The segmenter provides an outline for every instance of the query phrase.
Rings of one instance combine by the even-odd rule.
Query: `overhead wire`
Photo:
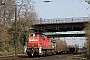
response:
[[[43,11],[45,12],[43,13],[45,13],[52,17],[53,18],[55,17],[50,14],[51,13],[46,12],[43,8],[42,9],[39,5],[38,6],[34,0],[35,3],[34,4]]]
[[[81,8],[78,10],[70,14],[63,16],[64,17],[65,17],[76,14],[77,13],[83,9],[85,9],[86,8],[87,11],[87,8],[86,7],[88,7],[88,5],[84,6],[83,8]]]
[[[78,10],[70,14],[68,14],[62,17],[67,17],[71,15],[73,15],[79,12],[79,11],[81,11],[81,10],[86,8],[86,10],[88,9],[88,5],[87,5],[82,8],[81,8]],[[36,2],[34,0],[35,4],[39,8],[47,14],[49,14],[49,16],[50,16],[54,18],[54,16],[53,16],[47,12],[42,8],[39,5],[36,4]],[[86,8],[87,7],[87,8]]]
[[[47,12],[42,8],[36,4],[39,8],[47,14],[49,14],[49,16],[53,17],[55,16],[53,16],[49,13]]]

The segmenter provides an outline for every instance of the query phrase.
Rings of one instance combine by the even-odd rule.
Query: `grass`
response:
[[[15,50],[15,47],[13,46],[13,44],[12,44],[13,42],[10,42],[10,43],[5,43],[4,45],[3,43],[0,43],[0,56],[7,56],[7,55],[13,55],[15,52],[14,50]],[[17,54],[24,54],[24,46],[21,43],[18,43],[18,46],[17,46]],[[10,43],[11,43],[11,44]]]
[[[4,56],[1,54],[0,52],[0,56]]]
[[[4,50],[4,49],[0,47],[0,52],[3,52]]]
[[[87,58],[85,56],[85,52],[84,54],[80,54],[74,55],[74,56],[73,60],[84,60],[82,59],[86,60]]]

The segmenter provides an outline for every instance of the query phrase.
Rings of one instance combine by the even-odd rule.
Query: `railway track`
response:
[[[30,58],[26,55],[13,56],[1,57],[0,56],[0,60],[73,60],[73,54],[63,54],[59,55],[55,55],[42,57],[34,57]]]

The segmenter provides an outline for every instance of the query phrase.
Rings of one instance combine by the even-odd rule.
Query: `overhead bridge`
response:
[[[90,21],[88,17],[78,17],[74,18],[68,18],[54,19],[42,19],[34,21],[34,25],[32,25],[33,29],[33,31],[38,32],[55,32],[68,31],[79,31],[83,30],[84,26],[85,28],[85,24],[86,24]]]
[[[48,19],[42,19],[33,21],[32,29],[30,30],[33,30],[35,32],[44,32],[42,33],[47,32],[60,32],[73,31],[83,31],[83,30],[88,22],[90,22],[90,18],[88,17],[75,17],[71,18],[62,18]],[[50,36],[83,36],[86,34],[72,34],[68,33],[70,34],[57,34],[47,35]]]

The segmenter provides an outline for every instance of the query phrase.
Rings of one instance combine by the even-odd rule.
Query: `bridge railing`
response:
[[[66,23],[79,22],[85,22],[90,21],[90,18],[88,17],[75,17],[71,18],[61,18],[49,19],[42,19],[34,21],[34,24],[46,24],[59,23]]]

